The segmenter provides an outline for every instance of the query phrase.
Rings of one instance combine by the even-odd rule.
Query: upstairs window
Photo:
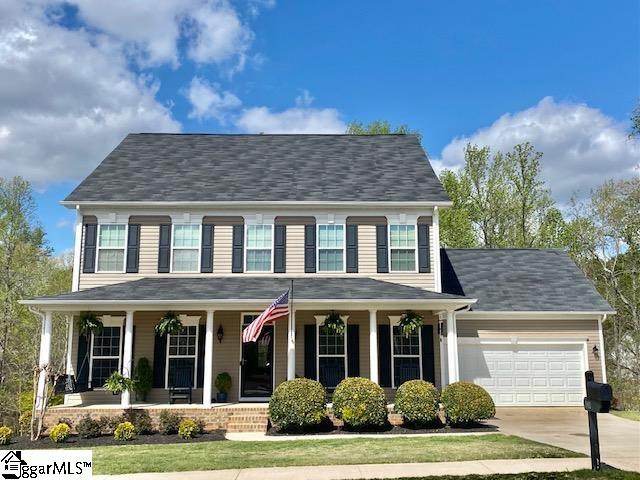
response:
[[[318,225],[318,272],[340,272],[344,271],[344,261],[345,230],[344,225]]]
[[[248,225],[246,228],[246,272],[272,272],[273,230],[273,225]]]
[[[200,225],[173,225],[172,260],[172,272],[199,272],[200,229]]]
[[[97,261],[97,272],[124,272],[125,264],[126,228],[126,224],[100,224],[99,227]]]
[[[390,250],[391,268],[391,272],[416,272],[416,246],[417,242],[416,235],[416,225],[389,225],[390,238],[389,245]]]

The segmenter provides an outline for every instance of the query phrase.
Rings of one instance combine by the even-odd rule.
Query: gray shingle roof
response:
[[[611,308],[571,259],[565,251],[552,249],[441,249],[443,292],[477,298],[478,302],[471,307],[475,311],[587,311],[610,312]]]
[[[176,202],[207,201],[449,201],[448,196],[432,168],[416,135],[384,135],[368,136],[346,135],[225,135],[203,134],[129,134],[64,201],[128,201],[133,202],[156,201]]]
[[[160,278],[148,278],[58,295],[38,297],[37,301],[104,301],[147,300],[151,301],[192,300],[198,301],[217,300],[272,300],[290,287],[291,278],[275,277],[236,277]],[[306,277],[294,279],[294,300],[322,300],[326,299],[343,300],[373,299],[378,300],[442,300],[465,299],[459,295],[444,294],[428,291],[418,288],[391,283],[363,277],[346,278],[342,277],[330,277],[318,278]]]

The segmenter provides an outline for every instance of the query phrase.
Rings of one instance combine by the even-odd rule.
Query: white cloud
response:
[[[56,223],[56,227],[60,229],[64,229],[72,226],[72,224],[71,220],[64,218],[59,218],[57,222]]]
[[[241,102],[239,98],[230,92],[220,92],[218,86],[210,84],[200,77],[194,77],[191,82],[189,87],[184,94],[192,105],[192,109],[189,114],[189,118],[195,118],[199,119],[214,118],[223,124],[229,111],[240,106]]]
[[[180,131],[180,124],[173,119],[170,111],[156,100],[157,85],[146,77],[136,75],[128,69],[127,61],[118,44],[107,37],[90,33],[83,29],[69,30],[46,21],[40,7],[23,2],[4,2],[0,9],[0,169],[3,175],[21,175],[41,186],[58,181],[79,179],[88,174],[107,153],[130,131]]]
[[[301,95],[297,96],[295,100],[296,106],[301,108],[308,107],[313,103],[314,99],[314,97],[310,95],[309,91],[305,89],[306,90],[303,90]]]
[[[618,123],[598,110],[585,104],[557,102],[551,97],[546,97],[533,107],[513,114],[509,113],[503,115],[488,127],[480,129],[469,136],[455,138],[443,150],[439,158],[433,161],[435,168],[458,168],[463,162],[463,149],[467,143],[490,146],[494,150],[508,151],[517,143],[528,141],[544,154],[541,162],[542,174],[557,201],[565,204],[575,192],[583,196],[607,178],[622,178],[637,174],[637,167],[640,160],[640,142],[629,139],[625,124]]]

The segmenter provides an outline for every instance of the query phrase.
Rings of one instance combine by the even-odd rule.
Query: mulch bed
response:
[[[33,442],[26,436],[14,437],[9,445],[0,446],[0,450],[54,449],[61,448],[79,448],[120,445],[171,444],[194,443],[226,440],[224,434],[224,430],[217,430],[215,431],[202,434],[192,439],[187,440],[180,438],[177,434],[171,435],[162,435],[158,433],[147,435],[139,435],[130,441],[121,441],[117,440],[111,435],[88,439],[83,439],[77,436],[72,436],[64,443],[56,443],[51,441],[49,437],[45,437]]]

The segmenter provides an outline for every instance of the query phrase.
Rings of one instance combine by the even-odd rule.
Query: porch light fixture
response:
[[[593,354],[595,358],[599,358],[599,350],[597,346],[598,345],[594,345],[592,349]]]
[[[217,338],[220,344],[222,342],[224,335],[224,330],[222,326],[223,325],[220,325],[217,330]]]

